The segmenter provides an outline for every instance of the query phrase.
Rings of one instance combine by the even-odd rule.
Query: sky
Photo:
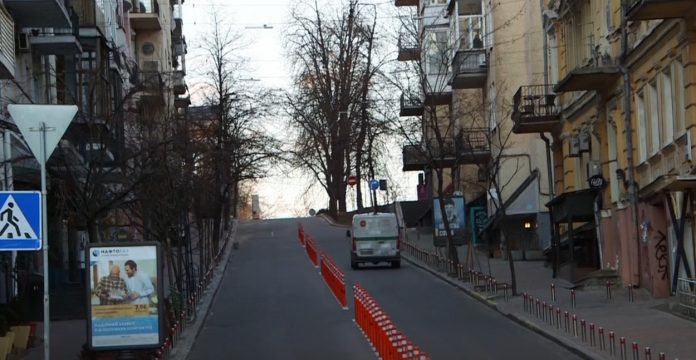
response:
[[[249,76],[243,81],[254,87],[259,86],[271,89],[288,89],[290,84],[290,68],[285,59],[282,35],[289,22],[291,6],[298,1],[282,0],[185,0],[183,7],[184,33],[188,47],[186,62],[187,70],[193,69],[204,60],[200,53],[199,39],[211,28],[210,13],[213,9],[223,17],[233,30],[241,34],[245,47],[240,50],[242,56],[248,59],[250,67]],[[278,218],[306,216],[310,209],[318,210],[327,207],[327,198],[322,188],[310,177],[299,172],[287,173],[280,169],[275,169],[274,173],[257,183],[256,192],[259,196],[263,218]],[[406,189],[399,197],[404,200],[411,200],[416,198],[415,186],[417,177],[415,173],[401,173],[401,153],[400,144],[395,143],[389,154],[393,168],[389,171],[399,178],[400,187]],[[394,9],[393,0],[364,0],[364,3],[372,3],[378,6],[380,14],[392,13]],[[266,128],[281,135],[285,130],[275,124],[267,124]],[[187,81],[189,87],[197,81],[194,74],[188,70]],[[349,192],[348,208],[352,208],[354,201]],[[338,3],[338,0],[319,0],[319,3]],[[387,201],[383,196],[379,201]],[[364,203],[370,204],[367,198]],[[384,18],[379,14],[378,19]],[[196,106],[195,95],[193,101]]]

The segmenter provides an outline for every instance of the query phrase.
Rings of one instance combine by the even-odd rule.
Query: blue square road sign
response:
[[[36,191],[0,191],[0,250],[40,250],[42,246],[41,219],[41,193]]]

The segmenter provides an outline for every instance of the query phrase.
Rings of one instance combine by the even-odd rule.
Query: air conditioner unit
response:
[[[601,165],[599,161],[590,161],[587,165],[587,178],[597,175],[601,175],[602,170]]]
[[[578,140],[579,138],[579,151],[582,152],[590,152],[591,150],[591,134],[586,132],[584,132],[579,135]]]
[[[580,155],[580,141],[578,137],[571,137],[569,140],[569,157],[579,157]]]
[[[18,44],[17,44],[19,52],[30,52],[31,48],[28,34],[20,32],[18,35],[17,40]]]

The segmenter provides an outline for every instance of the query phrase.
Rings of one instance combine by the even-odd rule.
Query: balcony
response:
[[[462,129],[457,137],[442,138],[442,145],[435,139],[429,139],[427,148],[420,145],[405,145],[402,150],[403,160],[403,171],[422,171],[424,167],[428,166],[441,168],[445,168],[468,164],[481,164],[489,161],[491,155],[489,138],[487,129],[480,128]]]
[[[626,15],[628,19],[632,21],[647,20],[653,20],[673,18],[682,18],[689,14],[694,12],[695,5],[693,0],[629,0]]]
[[[408,34],[400,33],[398,40],[398,51],[397,60],[402,61],[416,61],[420,59],[420,50],[414,38],[409,41],[410,37]]]
[[[485,87],[488,71],[488,66],[487,55],[485,49],[473,49],[469,50],[458,50],[453,60],[453,68],[452,89],[476,89]]]
[[[399,7],[404,6],[418,6],[419,2],[419,0],[395,0],[395,6]]]
[[[104,11],[103,7],[98,5],[94,0],[72,0],[72,7],[79,18],[80,27],[96,28],[104,36],[106,33],[106,24]]]
[[[164,105],[164,91],[165,93],[163,77],[159,66],[159,62],[155,61],[145,61],[137,76],[138,80],[139,99],[143,102],[147,102],[148,104],[159,105]]]
[[[172,32],[172,36],[173,40],[181,39],[183,35],[183,22],[182,9],[181,5],[177,4],[173,6],[173,14],[172,14],[174,22],[174,28]]]
[[[31,47],[36,54],[45,55],[73,55],[83,52],[78,38],[73,30],[69,29],[57,29],[52,32],[40,32],[35,35],[30,37],[29,40]]]
[[[136,30],[162,30],[162,25],[159,16],[159,6],[157,0],[135,0],[135,7],[131,10],[130,19],[131,27]]]
[[[424,150],[421,145],[404,145],[402,152],[403,162],[403,167],[402,171],[422,171],[428,164],[425,154]]]
[[[7,12],[0,10],[0,79],[10,79],[14,78],[15,72],[15,63],[16,59],[15,50],[15,31],[14,22]]]
[[[452,93],[451,88],[448,86],[443,89],[438,90],[436,89],[428,89],[425,93],[425,99],[423,103],[424,105],[429,107],[431,111],[435,111],[434,107],[439,106],[450,105],[452,101]]]
[[[592,65],[584,67],[577,68],[569,72],[552,90],[557,93],[577,91],[600,91],[609,88],[610,85],[619,79],[621,75],[620,68],[615,65],[603,65],[599,66]]]
[[[457,154],[457,160],[458,164],[480,164],[485,163],[490,160],[491,154],[489,132],[487,128],[469,128],[465,129],[461,129],[458,135],[453,139],[446,141],[445,150],[452,151]]]
[[[2,2],[7,10],[8,9],[18,27],[23,28],[71,28],[71,21],[63,0],[6,0]]]
[[[456,7],[458,15],[472,15],[479,14],[479,15],[483,13],[482,4],[480,0],[449,0],[448,7],[448,13],[451,14],[453,13]]]
[[[173,74],[173,91],[175,95],[180,95],[185,94],[186,90],[186,84],[184,79],[184,75],[185,75],[183,71],[175,71]]]
[[[420,97],[413,95],[414,94],[402,93],[400,100],[400,116],[421,116],[423,113],[423,103]]]
[[[513,132],[518,134],[529,133],[551,132],[557,130],[560,124],[560,112],[561,108],[557,103],[557,96],[553,92],[550,85],[532,85],[520,87],[513,97],[513,110],[512,114],[513,126]]]

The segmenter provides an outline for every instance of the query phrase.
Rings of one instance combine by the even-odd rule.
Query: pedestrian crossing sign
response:
[[[0,191],[0,250],[40,250],[42,245],[41,222],[41,193],[36,191]]]

